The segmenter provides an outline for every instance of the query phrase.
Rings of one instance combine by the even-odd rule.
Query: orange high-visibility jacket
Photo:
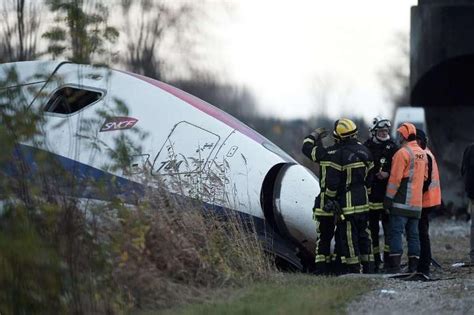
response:
[[[425,151],[419,147],[416,141],[410,141],[401,147],[395,154],[392,159],[392,166],[386,193],[386,197],[392,199],[393,202],[390,211],[391,214],[419,218],[421,217],[423,186],[424,181],[428,176],[428,165]]]
[[[423,195],[422,207],[425,208],[437,206],[441,204],[441,193],[439,173],[438,166],[435,158],[431,151],[427,148],[424,150],[427,154],[427,158],[432,162],[428,164],[431,165],[431,181],[427,191],[424,192]]]

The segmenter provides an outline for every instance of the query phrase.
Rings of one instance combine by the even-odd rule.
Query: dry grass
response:
[[[22,258],[26,253],[11,248],[11,255],[0,260],[3,271],[10,270],[16,260],[25,261],[23,265],[16,266],[14,274],[8,278],[0,278],[0,286],[3,292],[0,296],[0,310],[15,310],[15,299],[3,298],[3,293],[7,294],[12,283],[19,279],[34,284],[42,273],[34,271],[42,266],[44,260],[56,260],[49,269],[55,287],[48,287],[44,281],[34,290],[39,290],[40,299],[33,309],[19,305],[17,309],[42,310],[41,305],[57,305],[51,311],[94,314],[127,312],[133,309],[163,309],[188,303],[205,301],[212,297],[212,290],[247,285],[257,280],[266,279],[275,269],[273,263],[265,254],[251,223],[245,222],[233,211],[218,214],[204,209],[202,203],[195,201],[179,202],[166,192],[152,197],[144,197],[145,202],[132,206],[120,202],[79,204],[74,200],[61,197],[53,202],[51,196],[48,200],[35,197],[29,209],[22,207],[24,215],[22,219],[28,231],[34,231],[51,257],[38,256]],[[14,215],[21,207],[13,205],[0,222],[4,225],[14,226],[18,220]],[[0,242],[7,241],[10,233],[7,228],[0,235]],[[31,242],[26,233],[19,239]],[[24,292],[27,300],[31,294]],[[23,290],[21,285],[14,290]],[[23,289],[31,291],[27,286]]]
[[[0,89],[0,142],[2,149],[0,153],[0,237],[0,313],[72,313],[76,314],[125,313],[134,308],[156,309],[204,299],[212,289],[239,285],[266,277],[275,268],[264,253],[251,223],[245,222],[234,212],[216,212],[204,209],[204,204],[198,200],[204,191],[209,191],[209,197],[216,198],[216,190],[206,190],[224,182],[222,176],[226,169],[216,169],[216,175],[210,171],[198,178],[200,184],[177,182],[179,190],[198,199],[184,199],[157,189],[138,197],[135,205],[126,205],[119,199],[106,202],[79,200],[72,196],[82,196],[83,190],[89,193],[106,192],[108,200],[115,180],[110,178],[97,182],[90,178],[80,180],[45,151],[24,155],[17,147],[18,143],[31,143],[33,147],[43,148],[51,139],[46,138],[43,112],[29,108],[20,88]],[[117,136],[112,143],[105,144],[98,135],[98,130],[106,117],[126,116],[128,112],[125,104],[116,99],[116,103],[99,110],[93,119],[82,120],[72,147],[90,149],[92,161],[97,154],[106,155],[112,163],[103,166],[104,171],[125,171],[130,167],[133,156],[142,152],[139,145],[147,134],[135,128],[128,133]],[[10,85],[18,78],[13,68],[9,76],[0,81],[0,87]],[[152,187],[164,187],[163,182]],[[150,168],[142,171],[150,175]]]
[[[270,260],[266,257],[251,225],[245,223],[233,212],[218,215],[213,212],[203,210],[203,205],[197,202],[175,202],[168,194],[164,193],[146,204],[127,212],[128,218],[120,221],[120,227],[115,235],[120,234],[122,238],[120,260],[114,273],[117,281],[130,298],[131,305],[138,308],[151,309],[163,308],[207,299],[212,289],[240,285],[267,277],[275,269]]]

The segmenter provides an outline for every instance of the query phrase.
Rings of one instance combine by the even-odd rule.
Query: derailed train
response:
[[[20,90],[22,103],[16,105],[40,111],[44,117],[45,140],[39,143],[28,141],[18,144],[23,151],[41,151],[57,161],[75,178],[91,178],[119,183],[109,187],[109,195],[121,196],[125,201],[130,188],[150,184],[149,178],[159,178],[171,193],[188,198],[196,196],[212,209],[226,209],[234,211],[253,220],[266,249],[282,263],[292,268],[303,270],[314,261],[314,247],[316,234],[312,211],[315,196],[319,193],[319,184],[315,175],[267,139],[230,115],[199,99],[167,84],[135,74],[106,68],[52,61],[32,61],[0,65],[3,84],[2,89],[14,89]],[[130,159],[130,164],[114,170],[104,170],[103,166],[110,162],[110,155],[101,153],[115,145],[125,134],[132,143],[139,144]],[[96,195],[88,189],[82,189],[73,197],[98,199],[107,197]],[[16,74],[16,79],[8,82],[5,76],[13,70]],[[173,184],[176,179],[182,182],[178,188]]]

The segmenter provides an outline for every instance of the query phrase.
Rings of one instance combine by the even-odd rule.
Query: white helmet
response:
[[[376,137],[377,131],[379,129],[385,128],[389,129],[391,128],[391,124],[390,120],[381,116],[378,116],[374,118],[372,122],[372,125],[369,129],[369,130],[374,138],[375,136],[378,140],[383,141],[385,141],[389,139],[390,138],[389,134],[386,138],[382,139],[378,139],[380,138]]]

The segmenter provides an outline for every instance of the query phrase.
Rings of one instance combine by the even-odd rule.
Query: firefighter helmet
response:
[[[386,141],[390,139],[390,135],[389,132],[391,127],[391,123],[390,120],[381,116],[378,116],[373,119],[372,124],[372,125],[369,129],[370,133],[372,134],[372,138],[376,138],[378,141],[382,141],[382,142]]]
[[[337,120],[335,123],[333,134],[336,139],[345,139],[349,138],[354,137],[357,135],[358,131],[356,124],[351,120],[349,119],[344,118]]]
[[[416,134],[416,127],[411,123],[405,122],[404,124],[403,122],[397,130],[405,140],[415,140]]]
[[[369,129],[369,131],[373,134],[375,134],[377,130],[382,128],[386,128],[390,129],[391,128],[391,124],[390,120],[381,116],[378,116],[374,118],[372,122],[372,126]]]

